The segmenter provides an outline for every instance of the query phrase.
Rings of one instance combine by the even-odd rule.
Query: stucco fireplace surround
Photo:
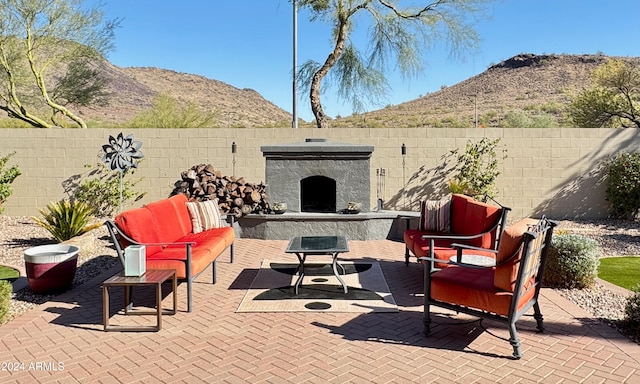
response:
[[[361,212],[368,212],[370,205],[370,160],[374,146],[330,142],[325,139],[305,139],[306,142],[280,145],[265,145],[260,148],[266,160],[265,175],[267,194],[272,202],[279,201],[286,202],[290,212],[309,212],[336,213],[346,209],[349,202],[362,203]]]

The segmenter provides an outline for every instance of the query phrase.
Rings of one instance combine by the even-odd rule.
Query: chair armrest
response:
[[[173,246],[185,246],[189,245],[193,246],[197,243],[193,241],[189,242],[169,242],[149,243],[143,243],[137,242],[135,243],[141,245],[154,246],[160,246],[164,247]]]
[[[425,240],[431,239],[436,240],[442,239],[463,240],[470,240],[478,238],[483,236],[488,233],[490,232],[489,231],[471,235],[458,235],[454,234],[442,235],[426,234],[421,236],[422,239]]]
[[[473,246],[465,244],[459,243],[452,243],[450,247],[455,248],[457,249],[459,253],[464,250],[473,250],[486,252],[490,252],[496,254],[498,253],[498,251],[493,249],[486,248]]]
[[[458,262],[449,260],[449,261],[442,260],[442,259],[427,257],[419,257],[418,260],[421,261],[427,261],[431,262],[429,264],[437,263],[442,264],[447,264],[454,265],[467,268],[484,269],[491,268],[495,268],[492,266],[484,266],[473,264]],[[430,268],[433,269],[435,268]]]
[[[456,263],[461,264],[466,264],[461,261],[463,256],[463,251],[467,250],[472,251],[482,251],[482,252],[495,254],[497,256],[498,252],[497,250],[480,247],[473,246],[465,244],[455,243],[451,243],[451,247],[457,249],[456,258]]]

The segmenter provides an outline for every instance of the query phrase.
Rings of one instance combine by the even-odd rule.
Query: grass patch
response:
[[[612,257],[600,259],[600,264],[598,268],[598,277],[613,284],[630,290],[640,282],[640,257],[633,256],[629,257]]]
[[[0,266],[0,280],[11,280],[11,281],[15,280],[19,278],[19,271],[13,268],[5,266]]]

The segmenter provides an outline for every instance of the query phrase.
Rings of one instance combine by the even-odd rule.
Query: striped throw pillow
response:
[[[427,231],[446,232],[450,232],[451,201],[450,199],[445,199],[441,200],[424,200],[422,205],[421,214],[421,229]]]
[[[200,202],[186,202],[187,207],[191,218],[193,228],[192,232],[196,233],[215,228],[219,228],[224,226],[220,213],[218,205],[216,200],[207,200]]]

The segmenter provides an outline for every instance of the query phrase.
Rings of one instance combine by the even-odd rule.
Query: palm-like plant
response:
[[[77,201],[62,200],[57,202],[53,202],[47,205],[46,209],[39,209],[42,218],[33,217],[37,224],[49,231],[54,238],[61,242],[85,233],[102,225],[101,223],[90,223],[94,216],[93,209],[87,204]]]

